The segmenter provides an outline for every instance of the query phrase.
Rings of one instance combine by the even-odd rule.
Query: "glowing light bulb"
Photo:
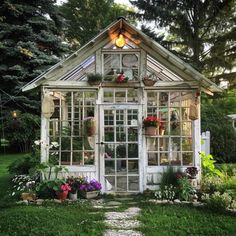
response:
[[[124,47],[124,46],[126,43],[124,36],[121,34],[119,34],[119,35],[115,42],[116,46],[120,48]]]

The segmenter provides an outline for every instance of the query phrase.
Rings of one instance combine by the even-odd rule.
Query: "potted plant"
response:
[[[161,120],[156,117],[152,116],[149,116],[143,120],[143,125],[145,129],[145,134],[151,136],[155,136],[157,133],[157,128],[161,122]]]
[[[60,187],[58,191],[56,191],[57,198],[62,201],[63,201],[67,198],[69,190],[70,192],[71,190],[71,186],[70,188],[69,184],[65,183],[65,184],[60,185]]]
[[[101,183],[100,183],[96,180],[92,179],[94,180],[84,182],[84,183],[80,185],[80,192],[82,196],[88,199],[94,198],[97,197],[101,189],[102,188]]]
[[[81,184],[83,184],[85,182],[85,178],[82,176],[77,177],[69,176],[68,176],[66,180],[66,181],[69,185],[71,189],[69,192],[69,199],[73,200],[77,200],[78,196],[77,194]]]
[[[185,173],[186,173],[188,178],[191,179],[195,179],[198,173],[198,171],[196,167],[187,167],[185,171]]]
[[[91,137],[89,136],[94,136],[96,132],[96,123],[94,117],[88,117],[84,119],[85,135]]]
[[[122,73],[118,74],[118,76],[116,78],[115,82],[118,83],[124,83],[128,81],[130,79],[123,74],[125,73]]]
[[[95,73],[90,73],[88,74],[87,75],[88,83],[91,85],[99,85],[101,83],[102,79],[102,75],[98,73],[93,74]]]

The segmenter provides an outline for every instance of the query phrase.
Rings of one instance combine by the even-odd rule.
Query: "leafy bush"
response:
[[[177,176],[182,176],[183,174],[180,169],[175,170],[173,167],[168,167],[162,174],[161,180],[160,183],[160,188],[161,190],[165,189],[165,185],[166,186],[172,185],[176,187],[178,185],[178,181]]]
[[[164,188],[160,190],[155,192],[155,194],[154,194],[157,199],[159,199],[163,200],[163,199],[172,201],[173,200],[175,199],[176,193],[176,187],[174,187],[174,186],[170,184],[171,185],[166,186],[168,185],[164,186]]]
[[[219,192],[215,192],[207,198],[206,201],[208,207],[214,210],[223,210],[229,207],[230,207],[232,199],[230,195],[228,193],[224,193],[222,194]]]
[[[216,168],[215,167],[214,163],[216,162],[213,157],[213,156],[209,154],[207,155],[203,152],[201,152],[200,155],[202,162],[203,171],[203,175],[213,176],[217,176],[222,177],[224,176],[222,172]]]
[[[177,191],[178,195],[178,198],[181,200],[187,201],[191,200],[191,198],[194,192],[194,189],[191,184],[190,181],[187,177],[183,177],[178,179],[178,193]]]
[[[19,114],[17,119],[12,119],[10,116],[9,118],[5,123],[5,125],[4,130],[6,139],[10,142],[10,145],[13,150],[16,146],[19,149],[14,151],[20,151],[25,153],[30,151],[34,140],[39,136],[40,121],[40,117],[37,115],[32,114],[28,113],[22,113],[20,114]]]
[[[216,191],[218,191],[222,193],[224,193],[226,189],[226,187],[224,183],[223,179],[217,176],[205,176],[202,178],[201,185],[201,190],[204,192],[212,194],[213,193]]]

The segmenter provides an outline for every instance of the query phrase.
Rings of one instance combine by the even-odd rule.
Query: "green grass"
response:
[[[236,217],[227,213],[215,213],[202,208],[201,209],[188,206],[166,205],[158,205],[147,203],[142,205],[142,213],[139,219],[142,223],[140,230],[147,236],[165,236],[165,235],[169,236],[176,235],[180,236],[195,235],[205,235],[203,236],[212,235],[218,235],[216,236],[225,235],[229,235],[231,236],[236,235],[235,226],[236,228]]]
[[[25,156],[25,154],[11,154],[3,155],[5,154],[0,154],[0,201],[2,200],[7,193],[8,190],[10,185],[11,185],[10,177],[11,177],[8,172],[8,166],[14,161]]]
[[[93,212],[90,205],[83,203],[84,204],[68,205],[61,205],[55,204],[47,206],[20,206],[8,208],[1,211],[0,224],[0,236],[53,236],[84,236],[91,235],[98,236],[103,235],[104,227],[104,215],[100,213]]]

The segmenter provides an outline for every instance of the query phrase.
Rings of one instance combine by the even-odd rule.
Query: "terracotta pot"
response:
[[[56,192],[57,198],[58,199],[62,201],[63,201],[67,198],[68,194],[68,191],[64,191],[62,192]]]
[[[157,135],[157,127],[146,127],[145,130],[145,134],[149,136],[153,136]]]
[[[160,127],[159,130],[159,135],[163,136],[165,132],[165,128]]]
[[[87,136],[94,136],[96,131],[96,126],[91,126],[93,127],[88,127],[86,128]]]

